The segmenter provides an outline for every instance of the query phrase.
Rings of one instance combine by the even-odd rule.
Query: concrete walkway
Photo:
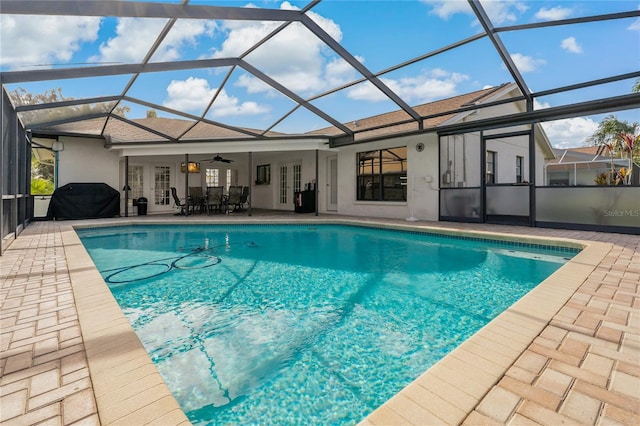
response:
[[[587,247],[575,259],[377,410],[361,423],[366,425],[411,424],[640,424],[640,237],[617,234],[466,224],[418,223],[410,225],[448,232],[498,233],[500,238],[535,242],[541,237]],[[0,257],[0,322],[0,424],[6,425],[62,424],[66,425],[147,424],[171,425],[188,423],[144,351],[70,227],[84,222],[36,222],[29,226]],[[164,218],[150,216],[96,222],[216,221],[217,217]],[[405,221],[370,220],[390,226],[408,226]],[[317,221],[350,218],[304,216],[304,220]],[[265,221],[265,217],[238,216],[232,220]],[[267,219],[292,221],[292,216],[271,216]]]

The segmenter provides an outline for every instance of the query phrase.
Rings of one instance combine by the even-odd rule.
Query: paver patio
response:
[[[486,225],[419,222],[409,226],[436,228],[445,232],[498,233],[504,238],[527,241],[542,238],[583,243],[588,247],[554,275],[361,422],[365,425],[423,424],[640,424],[640,237],[631,235]],[[0,424],[5,425],[61,424],[66,425],[148,424],[171,425],[188,423],[89,258],[70,226],[95,221],[33,222],[0,257],[0,321]],[[202,217],[172,218],[151,216],[97,221],[121,224],[130,221],[203,221]],[[292,215],[257,216],[232,218],[251,221],[278,220],[292,221]],[[404,220],[369,220],[388,226],[408,226]],[[339,216],[306,217],[302,220],[353,220]]]

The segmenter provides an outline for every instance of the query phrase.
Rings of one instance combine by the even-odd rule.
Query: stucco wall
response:
[[[118,175],[120,158],[117,153],[108,151],[104,147],[104,141],[98,139],[62,137],[60,139],[64,145],[64,150],[59,152],[58,169],[58,187],[70,183],[105,183],[117,190],[121,189]]]
[[[407,218],[411,216],[424,220],[438,220],[438,193],[437,189],[438,159],[437,135],[432,134],[396,138],[387,140],[341,148],[338,155],[338,178],[340,182],[338,193],[338,214],[357,215],[374,217]],[[366,151],[398,147],[407,146],[408,180],[407,196],[408,202],[390,202],[356,201],[356,183],[357,153]],[[422,143],[426,146],[422,152],[418,152],[415,147],[417,143]],[[414,199],[415,203],[412,211],[411,204]]]

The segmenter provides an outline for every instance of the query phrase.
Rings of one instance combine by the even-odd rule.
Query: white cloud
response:
[[[517,21],[519,15],[523,12],[527,10],[527,6],[522,1],[514,0],[487,0],[482,2],[482,5],[494,25],[500,25]],[[473,15],[473,12],[469,5],[466,1],[434,0],[422,0],[423,3],[432,6],[432,13],[445,20],[458,13]]]
[[[271,110],[267,106],[261,105],[253,101],[240,102],[237,97],[228,96],[224,89],[219,95],[215,102],[209,115],[213,117],[222,117],[237,116],[254,115],[267,113]]]
[[[327,62],[325,69],[325,75],[324,77],[326,82],[329,87],[337,87],[348,81],[352,81],[361,76],[355,71],[355,69],[341,58],[335,58]],[[357,56],[355,57],[359,62],[364,63],[364,58]]]
[[[584,146],[586,139],[593,135],[597,131],[598,123],[588,118],[578,117],[579,118],[566,119],[541,123],[553,147],[558,148],[572,148]]]
[[[563,40],[562,39],[561,45],[562,49],[572,53],[581,53],[583,52],[582,47],[581,45],[577,43],[575,37],[569,37]]]
[[[397,79],[395,80],[381,77],[381,81],[402,98],[408,102],[415,105],[420,104],[455,95],[457,92],[457,84],[470,79],[466,74],[454,73],[440,69],[435,69],[416,77]],[[370,83],[365,83],[357,86],[350,90],[348,94],[349,98],[358,100],[377,101],[387,100],[387,97]]]
[[[526,11],[528,8],[523,2],[514,0],[492,0],[483,2],[487,14],[494,24],[495,25],[501,25],[516,22],[519,15]]]
[[[0,64],[4,67],[14,68],[36,65],[66,63],[72,61],[74,55],[81,47],[81,43],[96,41],[100,24],[100,18],[93,17],[0,15],[0,38],[1,42],[0,55]]]
[[[197,113],[202,113],[216,92],[217,88],[211,88],[207,80],[199,78],[190,77],[186,80],[175,80],[171,82],[167,88],[168,98],[162,104],[169,108]],[[216,99],[209,114],[214,117],[219,117],[261,114],[269,111],[268,107],[260,105],[254,102],[240,102],[238,98],[228,95],[223,89]]]
[[[640,31],[640,18],[638,19],[637,19],[626,29],[633,31]]]
[[[635,31],[640,31],[640,18],[637,18],[632,24],[627,27],[628,30]],[[640,6],[638,6],[638,10],[640,10]]]
[[[302,96],[320,92],[334,85],[344,83],[355,76],[353,69],[340,58],[330,57],[324,43],[299,23],[293,23],[245,57],[246,61],[278,82],[287,83],[287,87]],[[221,29],[228,35],[220,48],[213,51],[212,56],[216,58],[236,57],[242,55],[251,47],[278,27],[281,23],[264,21],[237,21],[233,22],[225,22]],[[336,23],[313,12],[307,13],[319,26],[338,42],[342,39],[342,32]],[[239,80],[238,84],[253,92],[270,90],[254,77],[246,76]],[[291,10],[296,9],[289,2],[282,2],[281,9]]]
[[[558,6],[559,7],[547,8],[542,8],[535,14],[535,18],[539,20],[548,21],[559,20],[569,18],[573,12],[572,9]]]
[[[531,72],[536,70],[540,66],[546,64],[546,61],[542,59],[538,59],[518,53],[515,53],[510,56],[514,63],[521,73]]]
[[[586,139],[592,136],[598,129],[599,123],[589,118],[580,117],[565,119],[541,123],[542,126],[552,146],[556,148],[572,148],[584,146]],[[547,103],[541,103],[534,100],[534,110],[543,109],[551,106]]]
[[[423,3],[427,4],[432,6],[432,13],[436,15],[441,18],[446,20],[457,13],[473,14],[473,12],[469,5],[466,1],[454,1],[432,0],[422,0]]]
[[[150,49],[151,45],[165,26],[166,21],[158,19],[120,18],[116,27],[116,36],[103,43],[100,47],[100,55],[94,58],[94,60],[113,62],[135,63],[141,61]],[[178,20],[151,59],[156,62],[176,60],[180,58],[179,50],[187,44],[195,44],[197,37],[204,35],[212,35],[215,29],[215,22],[202,20]]]

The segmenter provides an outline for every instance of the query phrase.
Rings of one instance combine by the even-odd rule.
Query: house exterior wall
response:
[[[516,183],[516,156],[524,157],[523,179],[529,182],[529,168],[528,161],[529,157],[528,148],[528,136],[515,137],[500,139],[491,139],[486,141],[486,150],[497,152],[496,173],[496,177],[495,184]]]
[[[315,151],[286,151],[272,153],[266,152],[253,154],[252,163],[252,196],[251,203],[252,207],[266,209],[276,209],[283,208],[279,202],[279,194],[280,184],[279,179],[280,167],[286,164],[301,164],[301,186],[316,179],[316,168]],[[271,168],[271,180],[270,184],[256,185],[255,180],[257,166],[269,164]],[[294,210],[293,198],[286,205],[286,210]],[[324,175],[323,169],[319,168],[319,174]],[[324,162],[320,160],[321,164]]]
[[[498,163],[496,184],[516,182],[516,156],[524,157],[523,180],[529,181],[529,161],[528,136],[506,138],[487,139],[486,150],[498,152]],[[519,101],[481,109],[474,113],[469,113],[463,118],[458,117],[452,120],[466,122],[519,113],[525,110],[524,101]],[[543,170],[546,157],[542,145],[547,144],[538,126],[536,130],[535,159],[536,164],[535,185],[544,185],[544,175]],[[466,161],[466,180],[453,179],[453,186],[479,186],[476,176],[483,176],[485,171],[479,171],[480,161]],[[467,148],[464,152],[467,154],[467,158],[473,158],[477,155],[480,138],[479,132],[463,134]],[[487,130],[482,133],[486,137],[503,134],[528,131],[531,127],[528,125],[521,125]],[[502,98],[513,97],[519,94],[515,89]],[[465,181],[465,185],[457,185],[460,181]]]
[[[119,180],[118,173],[120,159],[117,153],[108,151],[104,147],[104,141],[99,139],[71,137],[60,137],[60,141],[64,143],[64,150],[58,153],[58,187],[62,186],[69,183],[104,183],[117,190],[123,189]]]
[[[325,145],[318,145],[318,211],[327,213],[328,197],[327,157],[337,156],[338,171],[337,206],[336,213],[347,215],[398,218],[415,217],[424,220],[439,220],[439,188],[479,187],[485,172],[480,165],[480,131],[440,138],[434,133],[398,137],[330,149]],[[202,146],[189,155],[189,161],[201,162],[201,174],[188,174],[190,186],[206,187],[205,170],[209,168],[233,169],[234,185],[251,185],[251,204],[253,208],[294,210],[293,197],[284,204],[280,203],[280,166],[287,164],[301,164],[301,186],[316,180],[316,150],[288,150],[281,142],[273,141],[274,151],[266,151],[267,146],[260,145],[261,152],[253,152],[249,171],[249,151],[258,145],[237,146],[238,152],[230,152],[224,156],[233,159],[233,163],[213,163],[206,161],[214,155],[204,153],[210,146]],[[357,154],[360,152],[407,146],[407,201],[357,201]],[[66,138],[66,150],[61,153],[60,184],[76,181],[104,182],[119,190],[124,186],[125,176],[124,158],[115,151],[104,149],[102,141],[79,138]],[[186,174],[181,172],[181,163],[185,161],[184,155],[178,155],[172,145],[173,153],[160,146],[153,157],[148,155],[141,148],[129,157],[129,165],[142,165],[145,171],[143,196],[149,198],[149,212],[172,211],[174,202],[153,205],[154,191],[154,169],[156,165],[170,166],[170,186],[176,187],[180,196],[184,198]],[[529,159],[528,136],[487,138],[486,149],[497,152],[497,184],[516,183],[516,156],[523,157],[523,180],[529,181]],[[497,115],[511,114],[523,110],[521,102],[517,104],[505,104],[483,109],[475,113],[460,113],[445,124],[476,120]],[[536,146],[536,185],[544,184],[543,168],[545,153],[541,144],[546,144],[545,139],[541,135]],[[255,183],[257,166],[271,165],[271,183],[259,185]],[[508,128],[494,129],[483,132],[485,136],[524,131],[529,126],[518,126]],[[424,144],[424,149],[420,151],[415,148],[418,143]],[[494,96],[501,97],[512,95],[502,93]]]
[[[338,178],[340,182],[338,193],[338,213],[348,215],[396,218],[407,218],[411,216],[425,220],[438,220],[438,192],[437,188],[438,160],[438,149],[437,136],[432,134],[394,138],[388,140],[350,146],[341,148],[338,155]],[[360,152],[407,146],[407,169],[408,173],[407,202],[363,201],[356,200],[357,182],[357,154]],[[417,143],[422,143],[426,146],[422,152],[417,152],[416,147]],[[411,207],[413,202],[413,212]]]

